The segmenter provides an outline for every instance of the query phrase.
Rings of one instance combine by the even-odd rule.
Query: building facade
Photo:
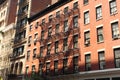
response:
[[[27,44],[26,61],[26,75],[29,77],[36,75],[38,75],[48,80],[48,79],[53,80],[68,80],[66,79],[75,80],[119,80],[120,78],[119,73],[120,75],[120,25],[119,27],[120,23],[119,21],[120,17],[120,2],[117,0],[103,0],[105,1],[99,0],[59,0],[58,2],[52,5],[41,11],[37,14],[29,18],[29,24],[27,28],[28,32]]]
[[[8,76],[8,79],[11,80],[23,80],[25,76],[24,74],[24,70],[26,59],[25,60],[26,50],[27,34],[27,30],[26,30],[28,22],[28,18],[33,15],[39,11],[41,11],[45,7],[49,6],[47,5],[50,4],[50,1],[48,0],[49,1],[45,3],[45,2],[41,5],[44,5],[40,7],[39,5],[44,1],[41,0],[17,0],[17,4],[16,2],[17,7],[17,11],[13,13],[16,13],[15,28],[15,36],[13,40],[13,43],[14,41],[12,48],[13,46],[13,51],[11,56],[10,57],[11,67],[10,72]]]
[[[12,1],[14,0],[10,1],[12,0],[1,0],[0,3],[0,80],[7,80],[7,75],[9,71],[10,66],[10,62],[9,57],[12,52],[12,39],[14,38],[14,34],[15,30],[14,29],[15,15],[17,14],[13,13],[10,12],[16,12],[16,0]],[[11,18],[12,16],[12,20]]]

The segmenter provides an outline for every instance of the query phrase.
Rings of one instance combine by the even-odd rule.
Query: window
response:
[[[99,68],[101,69],[105,69],[105,56],[104,51],[100,51],[102,52],[98,52],[99,62]]]
[[[90,22],[89,15],[89,11],[86,11],[84,14],[84,24],[88,24]]]
[[[28,74],[29,71],[29,67],[26,67],[26,72],[24,73]]]
[[[91,69],[91,63],[90,54],[86,54],[85,57],[85,67],[86,71],[92,70]]]
[[[39,75],[42,75],[42,71],[43,73],[42,69],[43,65],[41,64],[39,64]]]
[[[40,57],[44,56],[43,55],[44,47],[42,47],[44,46],[40,47]]]
[[[32,29],[32,26],[34,25],[30,25],[29,27],[29,31],[33,30]]]
[[[97,7],[96,8],[96,19],[98,20],[102,18],[102,8],[103,7],[99,6]]]
[[[52,31],[52,27],[49,27],[48,30],[48,37],[51,37]]]
[[[68,49],[68,38],[65,38],[63,41],[63,51],[67,51]]]
[[[120,48],[116,48],[118,49],[114,49],[115,61],[115,66],[116,68],[120,68]]]
[[[55,43],[55,53],[58,53],[59,43],[57,40]]]
[[[25,14],[27,14],[28,10],[28,5],[26,5],[26,6],[22,8],[22,12]]]
[[[47,55],[50,55],[51,48],[51,44],[48,44],[47,49]]]
[[[59,33],[59,30],[60,24],[56,24],[55,33]]]
[[[90,31],[88,31],[84,33],[85,37],[85,41],[84,39],[85,42],[85,46],[89,46],[90,44]]]
[[[98,29],[97,27],[97,42],[103,42],[104,38],[103,40],[103,27],[99,27]]]
[[[78,48],[78,35],[74,35],[73,38],[73,48]]]
[[[56,18],[60,18],[60,11],[57,11],[56,14]]]
[[[38,34],[37,32],[34,36],[34,43],[35,45],[38,39]]]
[[[22,55],[24,51],[24,46],[22,46],[18,48],[17,47],[18,55]]]
[[[67,59],[63,59],[63,73],[67,73],[68,69],[67,62],[68,64],[68,59],[66,58]]]
[[[119,29],[118,22],[115,22],[111,24],[112,30],[112,38],[114,39],[118,39],[120,35],[119,33]]]
[[[32,36],[29,36],[28,41],[29,45],[32,41]]]
[[[30,58],[30,51],[27,51],[27,60],[31,59]]]
[[[64,31],[67,32],[68,30],[68,20],[65,20],[64,23]]]
[[[41,31],[41,40],[45,39],[44,38],[44,31]]]
[[[88,4],[89,0],[83,0],[83,4],[85,5]]]
[[[39,22],[36,22],[35,28],[37,29],[39,25]]]
[[[35,73],[35,65],[33,65],[32,68],[32,75],[36,74]]]
[[[54,61],[54,74],[57,75],[58,73],[58,61]]]
[[[65,7],[64,10],[64,14],[67,14],[68,12],[68,7]]]
[[[33,49],[33,59],[37,58],[36,57],[37,49],[35,49],[37,48]]]
[[[78,56],[74,56],[76,57],[73,57],[73,68],[74,72],[78,72]]]
[[[110,13],[111,15],[117,13],[117,9],[116,0],[112,0],[109,2],[110,8]]]
[[[78,7],[78,2],[75,2],[73,5],[73,9],[77,9]]]
[[[50,62],[46,63],[46,74],[48,75],[50,72]]]
[[[25,26],[27,23],[27,17],[26,17],[20,21],[20,25],[23,26]]]
[[[42,25],[46,24],[45,23],[45,19],[46,18],[42,19]]]
[[[78,27],[78,16],[74,16],[76,17],[73,17],[73,27]]]
[[[34,39],[37,39],[38,38],[38,34],[37,32],[34,36]]]
[[[51,22],[53,17],[53,15],[50,15],[49,18],[49,22]]]

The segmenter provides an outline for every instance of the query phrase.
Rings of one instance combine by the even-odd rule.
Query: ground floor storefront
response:
[[[120,68],[116,68],[118,69],[109,69],[103,70],[89,71],[81,72],[73,74],[64,75],[60,75],[55,77],[50,78],[52,77],[49,77],[50,80],[120,80]]]

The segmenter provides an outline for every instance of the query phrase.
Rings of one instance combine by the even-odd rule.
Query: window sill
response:
[[[111,13],[110,16],[114,16],[118,14],[118,12],[113,12],[115,13]]]
[[[112,38],[112,40],[116,40],[120,39],[120,37],[116,37],[118,38]]]
[[[85,47],[89,47],[91,45],[89,44],[87,45],[86,43]]]
[[[97,18],[96,21],[102,20],[104,18],[101,17],[99,18]]]
[[[84,26],[91,24],[89,23],[91,22],[85,24],[84,22]]]
[[[96,42],[99,44],[104,43],[104,41],[99,41],[101,42]]]
[[[84,5],[85,6],[89,4],[90,3],[83,3]]]

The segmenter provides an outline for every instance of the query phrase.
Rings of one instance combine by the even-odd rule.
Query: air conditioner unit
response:
[[[85,45],[89,45],[90,44],[90,40],[86,40],[85,43]]]
[[[115,39],[116,39],[120,38],[120,34],[117,34],[112,37]]]

